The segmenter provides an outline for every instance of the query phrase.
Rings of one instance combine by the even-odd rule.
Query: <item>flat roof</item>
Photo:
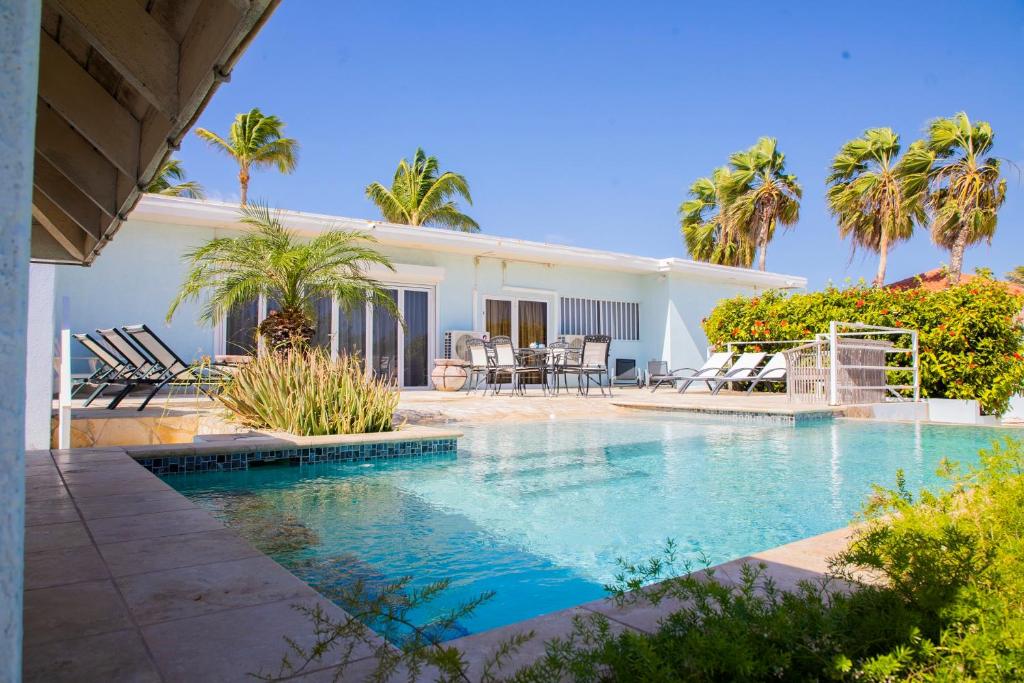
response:
[[[383,245],[555,265],[568,265],[642,274],[676,274],[704,279],[783,289],[807,287],[805,277],[712,264],[674,257],[660,259],[574,246],[545,243],[483,233],[466,233],[440,228],[413,226],[281,209],[282,219],[289,228],[302,235],[315,235],[330,229],[366,232]],[[171,225],[205,226],[228,229],[247,229],[238,219],[238,204],[147,194],[139,202],[128,219]]]

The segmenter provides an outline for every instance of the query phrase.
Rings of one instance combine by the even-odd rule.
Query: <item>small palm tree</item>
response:
[[[1006,280],[1012,283],[1019,285],[1024,286],[1024,266],[1017,266],[1006,274]]]
[[[777,141],[773,138],[763,137],[748,150],[730,155],[730,173],[724,192],[728,207],[729,220],[739,232],[750,236],[758,251],[759,270],[766,271],[766,253],[769,242],[773,239],[776,225],[791,226],[798,221],[802,189],[795,176],[787,173],[785,169],[785,157],[777,148]]]
[[[852,239],[854,249],[863,248],[880,254],[874,285],[881,287],[885,282],[888,252],[897,243],[911,238],[916,223],[925,223],[922,193],[911,190],[898,160],[901,148],[899,137],[891,128],[876,128],[868,130],[860,137],[846,143],[833,160],[830,174],[826,181],[829,186],[827,197],[830,211],[837,218],[841,237]]]
[[[205,192],[201,184],[195,181],[187,181],[185,169],[179,159],[169,158],[161,166],[146,190],[146,192],[171,196],[178,196],[196,199],[205,199]]]
[[[678,209],[682,233],[690,256],[695,260],[724,265],[750,267],[754,254],[754,245],[747,235],[740,233],[730,221],[724,191],[729,179],[729,168],[721,167],[714,171],[710,177],[699,178],[689,188],[689,199],[683,202]]]
[[[411,163],[404,158],[400,161],[389,189],[376,181],[366,187],[366,196],[377,205],[386,221],[414,226],[435,225],[465,232],[478,232],[480,228],[476,221],[459,211],[454,198],[461,197],[472,206],[472,201],[467,181],[463,176],[449,171],[439,173],[439,162],[434,156],[426,156],[422,149],[417,148]]]
[[[905,165],[910,171],[916,185],[926,192],[926,206],[931,218],[931,231],[933,242],[950,252],[948,275],[950,285],[959,283],[966,248],[984,240],[991,241],[997,226],[997,212],[1005,200],[1007,183],[1001,176],[1001,162],[990,154],[995,136],[989,123],[981,121],[972,123],[966,113],[961,112],[950,118],[938,118],[929,123],[925,139],[916,143],[907,151]]]
[[[236,161],[239,167],[240,201],[241,205],[246,205],[251,169],[265,167],[276,167],[280,173],[291,173],[296,167],[299,144],[296,140],[283,137],[284,124],[278,117],[265,115],[256,107],[246,113],[239,113],[232,124],[227,140],[205,128],[197,128],[196,134],[216,149],[220,150]]]
[[[277,303],[281,310],[265,319],[259,330],[273,347],[305,345],[313,335],[314,303],[320,297],[333,297],[347,308],[370,303],[386,309],[398,319],[398,311],[394,301],[380,283],[364,274],[368,265],[377,264],[393,270],[391,261],[371,246],[376,240],[361,233],[329,230],[308,241],[302,241],[282,224],[280,216],[265,206],[256,204],[242,206],[240,221],[253,229],[242,236],[216,238],[185,255],[189,268],[180,290],[167,312],[168,323],[181,303],[199,300],[202,295],[207,295],[200,317],[201,322],[213,324],[233,308],[262,296]]]

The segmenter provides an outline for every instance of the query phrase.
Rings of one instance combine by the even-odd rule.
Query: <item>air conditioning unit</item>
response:
[[[468,339],[473,338],[481,339],[486,341],[488,337],[487,332],[471,331],[446,331],[444,337],[444,357],[447,359],[456,359],[469,360],[469,353],[466,343]]]
[[[570,348],[578,349],[583,347],[584,341],[584,335],[560,335],[559,340],[567,343]]]

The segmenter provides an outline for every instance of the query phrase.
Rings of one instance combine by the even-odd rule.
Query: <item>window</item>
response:
[[[572,297],[562,297],[560,301],[560,334],[569,335],[605,334],[620,340],[639,340],[639,303],[588,299]]]

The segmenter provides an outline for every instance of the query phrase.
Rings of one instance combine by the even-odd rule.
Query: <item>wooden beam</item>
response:
[[[40,58],[39,95],[87,140],[125,174],[136,177],[139,169],[140,124],[132,115],[52,39],[44,33],[41,37]]]
[[[228,2],[202,3],[196,13],[188,30],[181,43],[181,56],[179,78],[179,101],[186,102],[195,99],[198,89],[208,90],[214,81],[214,68],[223,66],[233,50],[237,35],[244,32],[245,21],[253,21],[252,17],[246,17],[245,8],[240,8]]]
[[[179,45],[137,0],[47,0],[58,8],[64,18],[72,23],[89,41],[143,96],[172,120],[177,117],[179,108],[178,81]]]
[[[57,205],[88,234],[98,241],[115,217],[106,213],[96,206],[93,202],[41,155],[36,153],[34,164],[34,189],[44,195]]]
[[[32,204],[32,216],[71,257],[80,262],[85,260],[88,248],[85,240],[86,236],[84,232],[54,204],[46,197],[38,193],[34,193]]]
[[[45,159],[98,207],[109,215],[116,215],[119,204],[117,194],[118,170],[44,102],[40,101],[37,110],[36,149]]]

